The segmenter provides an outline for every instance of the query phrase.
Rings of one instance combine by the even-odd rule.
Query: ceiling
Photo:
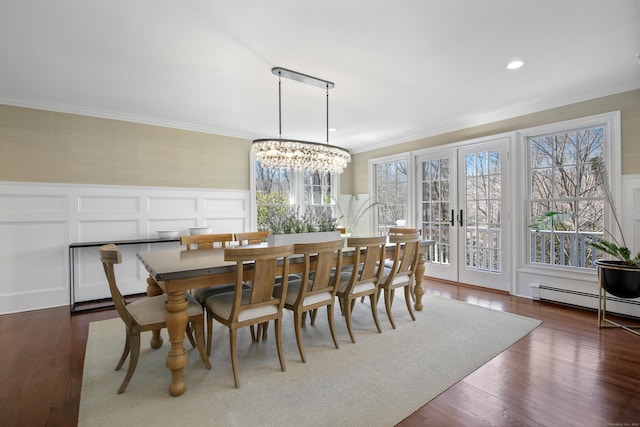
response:
[[[640,88],[640,10],[640,0],[398,0],[325,0],[321,1],[121,0],[97,1],[67,0],[3,0],[0,6],[0,103],[133,121],[251,139],[278,136],[278,83],[270,68],[279,66],[334,82],[336,87],[329,91],[330,126],[338,129],[330,134],[330,142],[358,152],[624,91]],[[282,79],[282,137],[325,142],[326,94],[322,88]],[[504,66],[515,57],[525,60],[524,68],[509,71]]]

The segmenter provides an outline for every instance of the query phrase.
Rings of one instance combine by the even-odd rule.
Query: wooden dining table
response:
[[[149,274],[147,281],[147,295],[152,296],[166,293],[168,297],[166,304],[166,325],[171,346],[166,361],[166,366],[171,372],[172,379],[168,390],[172,396],[181,396],[185,391],[184,368],[188,363],[188,354],[184,346],[185,331],[188,322],[187,305],[184,292],[194,289],[231,283],[235,283],[236,271],[236,262],[224,261],[224,249],[214,248],[188,251],[184,249],[180,250],[163,250],[138,252],[137,257]],[[415,295],[415,308],[418,312],[423,309],[422,298],[424,294],[422,283],[425,267],[424,255],[428,246],[433,245],[434,241],[421,241],[418,266],[416,270],[414,291]],[[298,273],[303,271],[304,265],[301,258],[293,256],[290,260],[289,273]],[[352,248],[345,248],[343,252],[343,266],[353,264],[354,252]],[[152,348],[162,347],[161,331],[157,330],[153,332],[150,344]],[[395,246],[387,245],[386,256],[390,258],[395,250]]]

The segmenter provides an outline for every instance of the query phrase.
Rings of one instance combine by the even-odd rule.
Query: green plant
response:
[[[596,177],[598,182],[604,190],[606,201],[610,208],[611,213],[620,237],[620,241],[608,230],[604,228],[602,237],[598,236],[587,236],[586,243],[595,249],[603,252],[617,259],[626,265],[635,266],[640,267],[640,252],[633,257],[631,251],[627,246],[618,215],[609,183],[608,175],[602,159],[596,158],[591,160],[590,165],[591,169]],[[531,222],[529,226],[537,231],[542,230],[566,230],[565,223],[573,221],[573,215],[569,213],[550,211],[532,218]]]
[[[614,235],[605,228],[604,231],[606,237],[590,237],[588,244],[594,248],[602,251],[621,261],[626,265],[634,265],[640,267],[640,251],[632,258],[632,252],[627,246],[610,187],[608,173],[601,158],[591,159],[591,166],[603,187],[606,199],[611,211],[615,223],[620,236],[619,242]]]
[[[299,210],[291,208],[285,209],[281,206],[267,208],[262,218],[261,226],[263,230],[269,231],[273,234],[289,234],[314,232],[335,231],[337,224],[337,219],[333,217],[329,209],[323,209],[317,212],[310,208],[307,209],[304,214],[300,215]]]

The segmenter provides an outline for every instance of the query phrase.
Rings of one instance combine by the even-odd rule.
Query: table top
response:
[[[200,276],[235,270],[236,261],[224,261],[224,249],[220,248],[210,248],[195,250],[187,250],[183,248],[182,250],[170,250],[148,251],[140,252],[136,255],[149,273],[156,281],[160,281]]]
[[[183,248],[179,250],[173,249],[153,251],[144,251],[137,254],[138,258],[153,279],[157,281],[162,281],[187,278],[222,273],[231,271],[235,271],[236,261],[224,261],[224,249],[220,248],[212,248],[193,250],[189,251]],[[422,241],[420,246],[426,246],[433,245],[434,241]],[[350,249],[352,253],[354,248],[343,248],[343,254],[348,255]],[[256,245],[257,246],[266,246],[266,244]],[[391,248],[392,244],[386,247]]]

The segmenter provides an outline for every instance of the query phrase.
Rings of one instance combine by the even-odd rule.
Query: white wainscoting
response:
[[[0,182],[0,310],[1,314],[70,305],[69,247],[70,243],[155,238],[157,230],[179,230],[181,235],[187,235],[189,227],[210,226],[214,232],[248,232],[255,220],[249,191],[168,188]],[[96,248],[76,249],[74,300],[78,302],[110,297]],[[150,245],[122,246],[123,262],[115,271],[124,293],[137,293],[146,291],[146,272],[135,257],[139,250],[155,250],[178,246],[177,241]]]

